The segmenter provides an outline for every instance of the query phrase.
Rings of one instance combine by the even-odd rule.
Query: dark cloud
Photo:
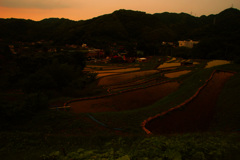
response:
[[[70,4],[71,0],[0,0],[0,6],[12,8],[33,8],[48,9],[65,8],[71,7],[70,6]]]

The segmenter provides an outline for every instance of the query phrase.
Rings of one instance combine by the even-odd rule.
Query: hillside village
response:
[[[121,62],[128,61],[126,62],[131,62],[135,61],[136,58],[141,61],[142,60],[138,58],[142,58],[146,56],[143,51],[135,49],[136,50],[132,50],[132,52],[127,50],[126,47],[121,45],[119,47],[115,42],[112,46],[111,45],[108,53],[102,49],[98,49],[90,47],[86,44],[76,45],[69,45],[67,44],[63,46],[55,45],[54,46],[53,41],[24,42],[14,42],[8,45],[3,41],[2,40],[0,44],[2,47],[1,53],[5,52],[6,53],[8,52],[12,54],[19,55],[25,55],[37,53],[47,53],[51,54],[56,53],[63,53],[80,52],[85,55],[88,61],[96,61],[103,60],[106,62],[112,59],[118,59],[117,61]],[[184,41],[179,41],[175,43],[173,42],[162,42],[162,44],[159,48],[159,50],[167,46],[171,48],[183,47],[184,48],[193,48],[194,45],[199,43],[199,41],[186,40]]]

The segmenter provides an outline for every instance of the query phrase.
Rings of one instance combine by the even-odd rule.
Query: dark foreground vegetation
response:
[[[7,123],[18,122],[22,119],[28,119],[29,116],[33,115],[42,110],[48,109],[51,102],[55,105],[63,105],[64,101],[69,97],[76,97],[89,96],[85,88],[93,83],[94,83],[96,74],[82,71],[85,66],[85,55],[84,50],[80,52],[47,54],[40,54],[36,53],[28,55],[7,55],[2,62],[0,73],[1,73],[0,83],[1,93],[1,97],[0,101],[1,105],[1,122]],[[60,104],[54,102],[55,99],[61,102]]]
[[[142,12],[120,10],[108,15],[101,16],[87,21],[74,21],[63,19],[47,19],[37,22],[29,20],[5,19],[0,19],[0,127],[0,159],[38,159],[42,160],[115,159],[123,160],[134,159],[193,160],[217,160],[240,159],[239,131],[240,127],[240,111],[239,107],[240,85],[239,47],[240,34],[239,10],[231,8],[224,11],[217,15],[203,16],[198,18],[184,13],[180,14],[167,13],[150,15]],[[152,55],[156,61],[139,64],[141,69],[154,69],[159,62],[158,59],[167,59],[166,56],[173,56],[187,58],[216,59],[223,59],[234,60],[235,63],[203,70],[206,60],[198,60],[202,63],[191,68],[193,72],[177,79],[181,84],[180,88],[175,92],[151,105],[143,108],[130,111],[102,113],[91,114],[98,120],[109,125],[111,127],[103,127],[91,120],[87,113],[77,114],[55,110],[51,110],[48,108],[61,106],[68,100],[75,98],[86,97],[107,94],[106,89],[97,86],[96,74],[83,71],[86,64],[86,56],[87,50],[83,48],[76,50],[63,49],[66,44],[81,44],[86,43],[91,46],[103,48],[106,54],[111,54],[114,47],[128,52],[129,57],[136,56],[140,53],[146,56]],[[217,101],[215,114],[207,132],[199,133],[176,134],[153,136],[147,136],[140,126],[143,120],[158,113],[165,111],[181,103],[193,95],[215,69],[237,72],[226,84]],[[167,45],[161,45],[163,41],[174,42],[186,39],[201,40],[193,49],[175,47]],[[14,54],[9,45],[14,45],[19,54]],[[33,42],[40,41],[41,43],[29,44]],[[126,66],[129,64],[125,63],[118,65]],[[111,129],[118,127],[122,130]],[[22,47],[21,44],[30,45]],[[50,51],[53,47],[56,51]]]
[[[47,136],[37,133],[20,133],[3,133],[0,135],[1,140],[4,144],[9,143],[0,151],[3,158],[7,157],[9,159],[20,159],[24,155],[29,159],[56,160],[88,160],[92,159],[107,160],[128,160],[132,159],[159,160],[159,159],[172,160],[227,160],[231,159],[236,160],[239,158],[239,153],[240,145],[235,142],[239,141],[239,134],[214,134],[210,133],[198,134],[191,134],[170,136],[144,137],[137,136],[123,137],[109,137],[103,136],[93,137],[89,136],[88,138],[79,136],[68,136],[64,135],[58,136],[54,135]]]

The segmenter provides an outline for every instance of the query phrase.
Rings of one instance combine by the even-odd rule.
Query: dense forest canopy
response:
[[[201,39],[211,35],[225,35],[228,33],[234,33],[239,32],[240,24],[240,11],[237,9],[229,8],[216,15],[213,15],[197,17],[184,13],[176,14],[178,13],[170,13],[166,12],[164,13],[148,14],[144,12],[127,10],[122,9],[114,12],[111,14],[103,15],[89,20],[81,21],[74,21],[66,19],[51,18],[38,21],[19,19],[0,19],[0,38],[13,40],[32,41],[45,39],[48,40],[53,40],[57,42],[78,44],[83,41],[86,43],[97,42],[101,40],[108,42],[113,41],[139,41],[141,40],[154,42],[163,41],[174,41],[182,39]],[[152,35],[156,35],[153,38]]]

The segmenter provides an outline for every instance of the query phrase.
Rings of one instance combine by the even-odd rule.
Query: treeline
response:
[[[230,37],[226,37],[222,36],[218,35],[220,36],[210,36],[201,40],[199,44],[196,45],[191,49],[183,47],[171,48],[169,49],[168,54],[172,55],[173,56],[184,58],[188,58],[207,59],[222,59],[234,61],[236,63],[240,63],[240,45],[239,47],[240,40],[239,39],[235,39],[238,35]]]
[[[0,19],[0,38],[4,39],[26,41],[49,40],[53,40],[57,43],[70,44],[81,44],[82,42],[97,45],[105,44],[111,42],[135,42],[158,43],[164,41],[175,41],[189,39],[199,40],[210,36],[225,35],[236,33],[239,29],[240,21],[239,23],[240,11],[237,9],[231,8],[225,10],[217,15],[213,15],[197,17],[184,13],[176,14],[178,13],[159,13],[151,15],[144,12],[127,10],[119,10],[112,13],[84,21],[74,21],[66,19],[51,18],[40,21],[36,21],[20,19]]]
[[[53,18],[37,21],[18,19],[0,19],[0,39],[12,41],[27,41],[50,40],[57,44],[79,44],[86,43],[91,46],[108,50],[114,42],[120,45],[127,46],[130,53],[136,49],[144,51],[147,55],[159,54],[163,54],[159,51],[162,46],[162,42],[176,42],[179,40],[185,40],[189,39],[196,40],[200,40],[201,42],[197,48],[197,57],[204,58],[223,58],[232,59],[233,57],[240,56],[236,53],[239,49],[240,33],[240,11],[237,9],[229,8],[216,15],[213,15],[197,17],[184,13],[166,13],[148,14],[144,12],[127,10],[120,10],[116,11],[111,14],[103,15],[89,20],[81,21],[74,21],[66,19],[59,19]],[[206,53],[205,51],[209,46],[209,48]],[[222,54],[225,54],[229,56],[223,56]]]

